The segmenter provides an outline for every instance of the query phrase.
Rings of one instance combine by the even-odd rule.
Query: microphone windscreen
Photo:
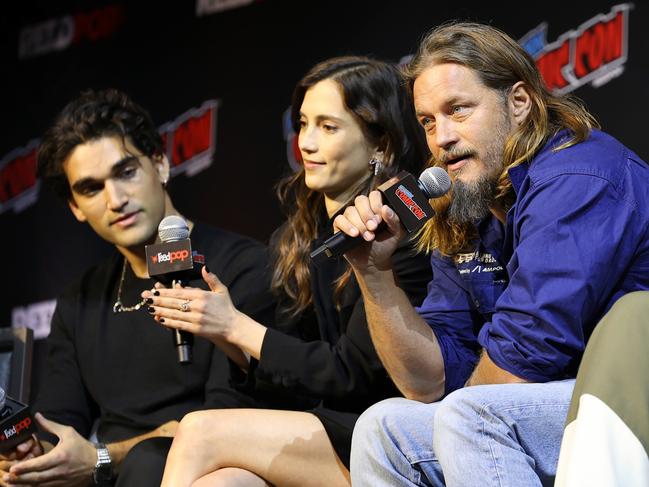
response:
[[[182,217],[175,215],[171,215],[162,219],[158,228],[158,234],[161,241],[165,243],[189,238],[189,228],[187,222]]]
[[[451,181],[447,172],[443,169],[439,167],[430,167],[423,171],[419,178],[420,187],[426,194],[429,199],[440,197],[448,192],[451,186]]]

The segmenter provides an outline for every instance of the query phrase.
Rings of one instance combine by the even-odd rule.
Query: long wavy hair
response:
[[[356,195],[368,193],[400,170],[405,170],[418,174],[426,161],[427,155],[422,131],[418,126],[403,78],[398,68],[388,63],[365,57],[347,56],[329,59],[314,66],[298,83],[292,96],[291,118],[295,131],[299,133],[300,111],[306,92],[322,80],[332,80],[339,84],[345,106],[359,124],[367,140],[384,152],[383,168],[378,175],[370,177],[361,183],[345,206],[351,202]],[[280,181],[277,187],[277,194],[287,218],[274,249],[276,253],[276,263],[273,274],[272,287],[274,291],[283,293],[290,298],[289,313],[298,314],[312,304],[312,297],[309,266],[311,241],[317,237],[318,228],[328,221],[324,203],[324,195],[306,187],[304,169],[300,170]],[[350,268],[334,284],[337,298],[352,274]]]
[[[428,33],[422,42],[417,53],[405,70],[405,74],[410,92],[416,79],[428,68],[443,63],[455,63],[472,69],[485,86],[498,91],[505,99],[513,85],[520,81],[524,82],[532,102],[531,110],[523,124],[506,139],[503,156],[503,169],[497,181],[496,201],[507,210],[513,204],[514,196],[508,170],[524,162],[531,160],[547,141],[560,130],[567,129],[571,136],[553,150],[557,151],[569,147],[586,139],[591,129],[598,126],[596,120],[575,97],[554,95],[547,88],[533,60],[516,41],[497,28],[484,24],[465,22],[451,22],[439,26]],[[451,199],[449,194],[432,202],[438,216],[428,221],[419,234],[419,249],[428,251],[435,249],[444,255],[454,255],[470,243],[475,235],[474,225],[451,222],[446,216]],[[432,156],[430,165],[441,165]]]

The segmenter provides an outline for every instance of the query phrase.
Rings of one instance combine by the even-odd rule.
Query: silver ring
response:
[[[180,304],[180,310],[184,312],[188,312],[190,310],[189,305],[192,302],[189,300],[187,300]]]

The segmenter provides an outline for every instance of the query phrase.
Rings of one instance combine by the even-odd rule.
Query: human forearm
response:
[[[242,370],[247,372],[250,362],[250,354],[242,350],[237,346],[222,339],[214,336],[211,341],[220,348],[222,352]]]
[[[529,382],[501,368],[494,363],[486,352],[484,350],[476,367],[466,384],[468,386],[492,384],[522,383]]]
[[[445,380],[444,363],[440,347],[432,330],[416,312],[405,293],[397,284],[391,269],[383,270],[373,270],[356,274],[363,295],[369,330],[376,350],[390,376],[405,397],[425,402],[435,401],[443,395]]]
[[[222,284],[215,275],[203,268],[202,273],[206,282],[210,287],[210,291],[192,288],[181,288],[167,289],[156,285],[156,293],[145,291],[141,295],[149,300],[150,310],[156,320],[168,327],[181,330],[207,338],[220,347],[239,366],[246,370],[250,355],[258,359],[266,327],[257,322],[235,307],[230,297],[227,287]]]
[[[228,334],[225,338],[228,344],[235,347],[244,352],[249,356],[259,360],[263,342],[267,329],[265,326],[257,322],[245,314],[238,311]]]
[[[118,471],[120,466],[132,448],[143,440],[156,437],[173,437],[175,434],[179,423],[175,420],[172,420],[151,431],[122,441],[110,443],[106,445],[109,451],[115,470]]]

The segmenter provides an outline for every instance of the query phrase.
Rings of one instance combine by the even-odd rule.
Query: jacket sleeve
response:
[[[479,339],[491,358],[498,366],[530,381],[539,382],[574,377],[589,334],[610,300],[612,291],[628,271],[641,241],[638,231],[641,226],[635,206],[608,181],[595,175],[565,174],[537,182],[528,192],[517,210],[514,229],[515,251],[508,266],[510,282],[496,304],[496,313],[480,332]]]
[[[428,285],[427,295],[421,306],[417,308],[417,312],[433,331],[439,344],[444,363],[445,375],[445,395],[465,385],[477,362],[479,346],[476,337],[477,330],[483,325],[484,319],[471,303],[471,297],[469,293],[461,284],[460,277],[455,266],[448,260],[434,253],[431,259],[431,266],[433,270],[433,278]]]

